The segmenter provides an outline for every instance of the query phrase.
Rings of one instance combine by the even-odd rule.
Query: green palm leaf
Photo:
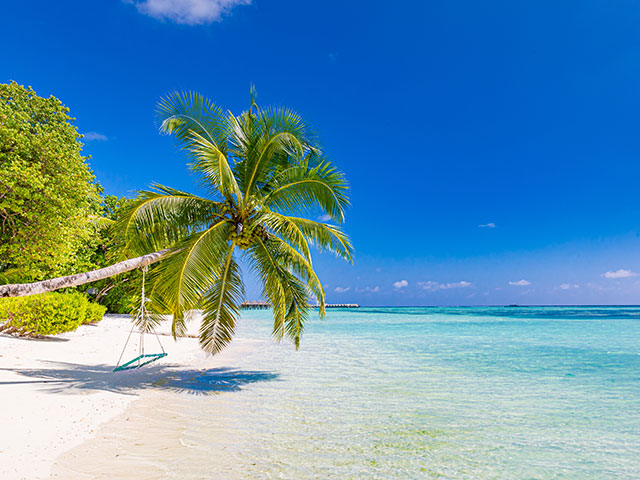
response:
[[[245,131],[249,126],[253,132],[258,134],[250,145],[246,145],[246,141],[242,144],[243,160],[238,169],[243,172],[241,186],[245,199],[259,183],[263,182],[273,174],[269,167],[277,164],[274,160],[280,157],[299,157],[310,144],[310,137],[308,128],[297,114],[291,110],[278,108],[259,112],[257,116],[250,115],[240,127]],[[254,135],[249,135],[243,131],[242,139],[253,139]]]
[[[273,335],[276,340],[282,340],[285,336],[291,339],[298,349],[305,321],[308,316],[308,292],[303,282],[294,275],[287,267],[291,266],[292,261],[287,250],[282,248],[280,243],[272,242],[267,242],[259,241],[251,250],[254,267],[261,278],[263,285],[263,294],[271,301],[274,320]]]
[[[218,148],[216,145],[207,138],[195,132],[192,135],[192,142],[189,149],[194,160],[191,166],[192,170],[201,174],[201,182],[205,187],[209,186],[213,187],[225,196],[232,195],[236,196],[238,202],[241,196],[235,177],[226,157]]]
[[[353,247],[349,238],[338,226],[318,222],[304,218],[280,215],[282,218],[299,228],[309,244],[313,245],[322,250],[326,250],[331,252],[337,256],[351,262],[353,261]]]
[[[193,92],[174,92],[160,101],[157,110],[157,115],[160,122],[160,132],[167,134],[172,134],[181,142],[183,149],[187,151],[194,160],[190,166],[194,172],[202,176],[202,184],[210,184],[224,194],[233,193],[238,195],[237,185],[229,164],[227,148],[228,135],[230,130],[229,119],[222,110],[200,94]]]
[[[192,235],[182,242],[176,245],[177,253],[164,261],[161,268],[154,271],[151,277],[154,297],[162,298],[161,304],[179,323],[184,316],[184,312],[198,307],[200,301],[207,290],[216,280],[216,270],[212,267],[222,263],[227,244],[226,239],[229,228],[229,221],[224,219],[218,221],[207,229]],[[179,324],[174,330],[181,331]]]
[[[0,284],[6,284],[17,283],[24,280],[25,277],[24,272],[17,268],[11,268],[1,271],[0,272]]]
[[[269,240],[263,243],[269,245],[264,247],[272,251],[277,250],[282,251],[281,260],[286,267],[304,280],[311,296],[315,297],[319,307],[319,314],[321,318],[325,318],[325,293],[321,283],[310,262],[305,258],[299,252],[286,242],[275,236],[271,236]]]
[[[311,261],[311,255],[307,238],[298,225],[287,216],[274,212],[267,211],[260,214],[256,219],[270,231],[280,236],[300,251],[309,262]]]
[[[225,253],[225,259],[218,274],[218,278],[203,298],[203,317],[200,332],[200,346],[209,353],[218,353],[231,341],[235,328],[235,323],[240,311],[240,304],[244,295],[244,288],[239,268],[233,257],[235,243],[227,246]]]
[[[228,120],[223,111],[208,99],[196,92],[173,92],[159,101],[157,108],[157,116],[160,123],[160,132],[173,135],[182,142],[185,148],[189,148],[193,141],[193,134],[202,135],[224,152],[225,151],[228,128]]]
[[[318,207],[335,221],[341,224],[344,220],[344,213],[349,204],[347,196],[348,186],[343,174],[336,169],[326,160],[311,169],[307,162],[286,169],[278,173],[269,184],[270,191],[263,200],[263,204],[272,209],[279,209],[285,211],[296,211],[309,212]]]
[[[143,254],[173,245],[182,240],[192,232],[204,228],[213,220],[221,218],[221,207],[219,203],[184,192],[159,185],[154,185],[154,190],[139,192],[139,197],[127,207],[124,214],[120,217],[115,226],[115,230],[123,235],[131,252],[138,254]]]

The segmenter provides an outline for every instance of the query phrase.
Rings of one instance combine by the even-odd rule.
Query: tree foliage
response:
[[[310,308],[309,299],[314,297],[319,304],[320,315],[324,315],[324,290],[312,266],[311,247],[329,251],[346,260],[351,260],[353,246],[340,227],[348,203],[346,178],[322,153],[309,127],[297,113],[285,108],[259,108],[252,89],[250,108],[238,115],[224,111],[198,93],[173,93],[159,103],[158,112],[161,132],[175,136],[190,159],[190,168],[208,195],[203,197],[159,185],[141,193],[116,224],[131,253],[138,255],[169,247],[178,252],[156,266],[151,277],[150,293],[153,309],[173,315],[173,335],[183,334],[185,313],[191,309],[203,308],[200,341],[202,348],[213,353],[219,352],[232,338],[244,291],[240,257],[255,271],[263,286],[263,295],[272,305],[274,321],[273,334],[275,339],[289,338],[298,346]],[[334,223],[324,223],[309,219],[326,214]]]
[[[55,97],[41,98],[32,89],[13,83],[0,85],[0,274],[12,279],[18,271],[21,278],[40,279],[46,276],[68,273],[82,256],[77,255],[95,232],[95,224],[91,221],[99,202],[98,189],[86,158],[81,153],[81,136],[73,125],[68,109]]]
[[[86,269],[95,269],[105,267],[124,259],[125,252],[123,239],[113,227],[119,218],[126,212],[127,207],[134,201],[128,198],[106,195],[103,199],[99,212],[100,216],[95,218],[95,224],[96,234],[91,241],[83,255],[87,258],[83,261],[90,266]],[[128,314],[133,312],[140,303],[141,273],[138,269],[85,285],[77,288],[81,291],[91,292],[95,301],[107,307],[108,311],[114,313]]]

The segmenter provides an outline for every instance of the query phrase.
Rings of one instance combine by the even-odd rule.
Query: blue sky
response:
[[[261,104],[287,105],[297,110],[315,127],[329,156],[349,176],[352,202],[346,225],[357,250],[353,266],[317,254],[314,262],[326,286],[329,301],[375,305],[640,303],[640,203],[638,184],[640,149],[640,3],[629,0],[538,1],[534,2],[444,0],[427,2],[224,0],[40,1],[4,2],[0,83],[12,80],[34,87],[41,96],[56,95],[70,108],[80,131],[88,134],[85,148],[97,177],[109,194],[124,195],[156,182],[194,191],[184,158],[171,139],[158,135],[153,114],[157,99],[174,89],[193,89],[206,94],[221,106],[237,112],[246,107],[250,82],[256,84]],[[254,282],[249,280],[249,298],[259,296]]]

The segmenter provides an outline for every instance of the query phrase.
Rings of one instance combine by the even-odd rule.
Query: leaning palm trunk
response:
[[[25,284],[9,284],[0,286],[0,297],[21,297],[53,291],[67,287],[73,287],[115,276],[156,262],[164,258],[173,252],[171,249],[165,249],[153,253],[126,260],[107,267],[96,270],[78,274],[66,276],[38,282]]]

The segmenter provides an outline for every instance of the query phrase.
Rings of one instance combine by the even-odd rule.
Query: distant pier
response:
[[[267,302],[253,301],[241,303],[241,308],[247,310],[256,310],[269,309],[271,308],[271,304]],[[344,303],[346,304],[326,304],[324,308],[358,308],[361,306],[357,304]],[[311,308],[319,308],[319,305],[312,305]]]

